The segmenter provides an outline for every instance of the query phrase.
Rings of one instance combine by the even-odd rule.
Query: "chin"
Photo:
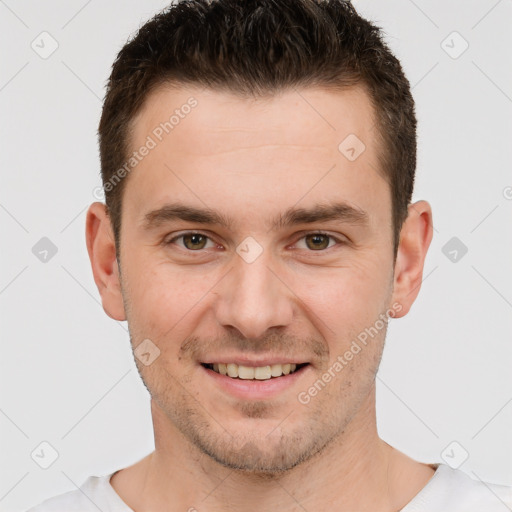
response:
[[[223,449],[219,446],[199,446],[202,452],[223,466],[241,473],[266,478],[276,477],[297,466],[312,456],[308,453],[304,453],[304,449],[299,449],[298,442],[288,443],[282,443],[278,446],[272,446],[272,454],[268,448],[269,443],[263,440],[259,443],[252,441],[248,442],[241,447],[243,448],[237,450],[227,447]],[[296,447],[294,453],[289,449],[292,444]]]
[[[312,436],[312,431],[308,429],[309,435],[290,432],[277,435],[269,429],[259,429],[255,431],[247,428],[243,437],[235,438],[224,432],[217,435],[212,432],[198,431],[185,433],[190,441],[204,454],[219,464],[240,474],[268,479],[275,478],[307,461],[312,458],[324,449],[332,439],[331,435],[318,436]]]

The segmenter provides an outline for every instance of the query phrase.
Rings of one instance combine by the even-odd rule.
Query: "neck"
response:
[[[311,459],[282,474],[264,477],[223,467],[193,446],[152,402],[152,408],[155,433],[155,451],[130,469],[132,474],[111,482],[114,488],[131,508],[138,510],[168,511],[171,502],[177,510],[199,510],[203,512],[226,509],[226,504],[240,512],[261,512],[273,509],[289,512],[301,510],[326,510],[333,507],[340,510],[370,510],[374,512],[394,512],[405,506],[426,483],[433,473],[431,468],[413,461],[390,446],[378,437],[375,414],[375,389],[342,434]]]

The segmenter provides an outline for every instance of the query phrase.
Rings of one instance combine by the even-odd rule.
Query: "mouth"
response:
[[[252,366],[240,365],[233,363],[201,363],[203,367],[216,373],[233,379],[244,380],[258,380],[260,381],[276,379],[280,377],[292,374],[309,365],[309,363],[304,363],[300,364],[290,363],[275,364],[262,366]]]

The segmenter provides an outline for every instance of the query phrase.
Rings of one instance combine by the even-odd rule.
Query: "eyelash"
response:
[[[313,231],[309,232],[303,233],[301,237],[295,243],[311,235],[320,235],[325,236],[338,243],[335,245],[345,245],[347,242],[340,239],[328,233],[321,231]],[[164,245],[170,245],[177,240],[182,238],[187,235],[192,235],[196,234],[205,237],[210,241],[214,243],[210,236],[204,233],[195,231],[188,231],[176,236],[169,240],[164,241]],[[317,252],[320,253],[324,253],[336,246],[332,246],[324,249],[314,250],[309,250],[307,251],[313,253]],[[206,249],[191,250],[184,247],[180,247],[184,250],[189,253],[201,253]]]

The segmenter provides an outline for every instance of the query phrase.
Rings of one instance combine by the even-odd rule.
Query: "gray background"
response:
[[[138,376],[129,347],[126,323],[113,321],[104,314],[90,268],[84,237],[85,212],[100,184],[96,133],[104,85],[116,54],[129,35],[167,2],[161,1],[24,1],[0,0],[1,73],[0,78],[2,186],[0,190],[0,217],[3,235],[0,299],[2,340],[0,418],[0,511],[20,512],[46,497],[77,488],[91,473],[99,475],[132,464],[154,449],[148,396]],[[378,382],[378,425],[382,438],[414,458],[427,462],[447,461],[477,479],[512,484],[512,337],[512,216],[512,134],[511,1],[428,1],[397,0],[383,2],[355,1],[358,11],[384,28],[388,42],[402,63],[413,88],[419,123],[419,153],[415,199],[427,199],[433,207],[435,234],[426,263],[422,290],[409,316],[391,322]],[[51,450],[40,442],[48,442],[60,455],[46,470],[39,466],[51,463]],[[45,254],[45,236],[58,250]],[[40,55],[52,49],[53,39],[59,46],[52,55]]]

